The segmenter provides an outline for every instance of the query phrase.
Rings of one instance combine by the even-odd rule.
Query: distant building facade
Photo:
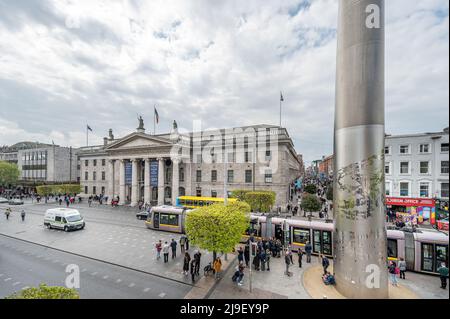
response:
[[[271,190],[277,193],[276,206],[284,206],[291,200],[292,188],[295,180],[301,176],[301,163],[286,129],[275,126],[263,125],[206,131],[179,133],[175,122],[171,133],[152,135],[146,133],[141,123],[136,131],[121,138],[115,139],[110,129],[109,137],[105,137],[103,145],[81,148],[78,154],[80,169],[80,182],[85,195],[98,194],[119,197],[120,203],[135,205],[140,201],[148,202],[153,205],[174,204],[178,196],[187,195],[209,197],[223,197],[225,180],[228,193],[235,189],[258,190]]]

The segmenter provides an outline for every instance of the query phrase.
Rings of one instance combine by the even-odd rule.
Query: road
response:
[[[70,274],[65,272],[68,265],[76,265],[80,272],[80,286],[78,290],[81,298],[138,299],[181,298],[192,288],[190,285],[136,271],[64,252],[16,239],[0,235],[0,298],[7,296],[26,287],[38,286],[41,282],[51,285],[65,286],[66,277]]]
[[[3,213],[8,205],[0,205],[0,237],[2,242],[16,240],[10,243],[8,253],[0,245],[0,254],[3,260],[0,266],[0,295],[12,292],[12,288],[34,285],[44,282],[63,284],[67,275],[61,264],[82,263],[80,270],[87,269],[82,275],[82,280],[86,286],[81,288],[82,297],[91,298],[104,298],[103,290],[95,287],[97,276],[104,286],[105,291],[110,298],[157,298],[161,295],[167,298],[182,298],[192,287],[190,278],[182,273],[183,258],[178,247],[178,255],[167,263],[156,259],[155,243],[159,240],[170,242],[173,238],[177,241],[181,235],[147,229],[144,222],[136,219],[136,209],[114,208],[105,205],[90,207],[84,204],[70,206],[79,210],[85,219],[87,228],[80,231],[66,232],[58,230],[50,230],[43,226],[43,216],[46,209],[60,206],[56,204],[27,204],[20,206],[12,206],[13,212],[7,221]],[[26,245],[31,253],[19,256],[20,250],[15,250],[15,245],[20,246]],[[128,289],[119,290],[121,282],[127,282],[136,291],[131,294]],[[201,268],[205,266],[212,254],[203,251]],[[33,252],[41,250],[34,255],[42,255],[41,259],[48,262],[44,266],[37,264],[37,260],[33,256]],[[23,208],[27,213],[24,223],[19,215]],[[50,260],[50,269],[48,263],[49,254],[63,254]],[[4,279],[8,285],[17,284],[9,289],[3,288]],[[189,251],[192,257],[195,247],[191,247]],[[54,268],[53,261],[60,268]],[[133,274],[130,280],[125,278]],[[27,268],[34,269],[31,273]],[[15,267],[18,264],[26,266]]]

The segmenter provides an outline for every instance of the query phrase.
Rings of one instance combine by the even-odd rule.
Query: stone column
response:
[[[113,198],[115,194],[114,189],[114,160],[110,160],[112,159],[108,160],[108,191],[107,193],[111,199]]]
[[[176,204],[176,200],[179,195],[179,169],[180,159],[176,158],[172,160],[173,164],[172,183],[172,205],[175,206]]]
[[[119,159],[119,196],[120,198],[119,205],[124,205],[126,200],[125,191],[125,186],[126,188],[125,181],[125,160],[121,159],[120,161]]]
[[[340,0],[339,9],[336,91],[335,127],[334,140],[334,215],[335,219],[334,242],[334,269],[338,291],[348,298],[384,299],[388,297],[387,258],[387,238],[385,226],[385,198],[384,153],[385,115],[384,98],[385,91],[384,76],[384,0],[362,0],[356,1]]]
[[[151,195],[150,178],[150,159],[146,158],[148,159],[145,159],[144,178],[144,202],[146,203],[150,203],[151,199]]]
[[[137,206],[138,202],[138,161],[137,159],[133,159],[132,162],[132,185],[131,202],[131,206]]]
[[[158,205],[164,205],[164,166],[165,168],[164,162],[164,158],[158,158],[159,165],[158,174]]]

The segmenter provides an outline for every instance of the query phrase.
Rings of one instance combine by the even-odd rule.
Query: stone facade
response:
[[[292,141],[285,129],[274,126],[259,125],[246,127],[188,133],[179,133],[176,125],[170,134],[149,135],[142,128],[120,139],[114,139],[110,130],[110,137],[104,139],[104,145],[91,147],[81,148],[78,157],[80,168],[80,183],[85,194],[103,194],[120,198],[120,204],[136,205],[139,200],[153,204],[174,204],[177,197],[181,195],[187,195],[211,197],[224,197],[225,178],[228,193],[236,189],[261,190],[271,190],[277,193],[276,205],[284,207],[291,198],[292,184],[301,174],[301,165]],[[150,164],[154,166],[153,183],[151,183]]]

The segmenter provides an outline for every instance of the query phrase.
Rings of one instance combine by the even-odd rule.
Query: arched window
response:
[[[165,198],[171,198],[172,196],[172,192],[171,187],[166,187],[165,190]]]

